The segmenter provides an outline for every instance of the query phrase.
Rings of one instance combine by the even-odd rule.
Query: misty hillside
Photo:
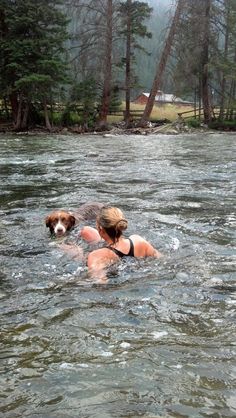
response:
[[[151,87],[159,57],[162,49],[168,27],[169,20],[175,9],[175,4],[173,0],[148,0],[148,3],[153,9],[150,19],[145,23],[152,34],[152,38],[143,40],[141,42],[148,54],[141,52],[137,55],[137,64],[136,71],[139,81],[139,87],[135,90],[134,94],[142,90],[145,91],[149,91]],[[163,89],[171,90],[171,82],[166,75],[163,85]]]

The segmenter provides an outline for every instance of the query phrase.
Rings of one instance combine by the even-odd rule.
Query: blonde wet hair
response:
[[[100,211],[97,217],[97,220],[98,226],[102,227],[114,243],[119,239],[123,232],[127,229],[128,223],[123,213],[119,208],[115,207],[103,207]]]

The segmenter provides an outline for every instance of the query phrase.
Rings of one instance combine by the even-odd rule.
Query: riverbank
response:
[[[79,135],[102,135],[106,136],[125,135],[150,135],[157,134],[176,135],[186,133],[214,133],[235,132],[234,129],[221,130],[209,128],[207,125],[203,124],[199,127],[193,127],[182,120],[177,120],[173,122],[167,121],[149,122],[147,127],[139,127],[137,123],[133,123],[130,127],[126,127],[124,122],[121,122],[110,124],[106,130],[92,129],[86,129],[80,125],[76,125],[67,127],[53,127],[51,131],[49,131],[43,126],[38,126],[21,131],[15,131],[12,125],[8,123],[0,124],[0,134],[2,133],[22,135],[48,134]]]

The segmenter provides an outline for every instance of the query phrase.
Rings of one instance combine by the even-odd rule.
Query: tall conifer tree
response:
[[[134,68],[135,56],[135,50],[139,49],[143,49],[138,42],[137,37],[146,38],[144,37],[151,38],[152,34],[148,30],[145,22],[150,17],[152,10],[146,2],[143,2],[131,0],[126,0],[125,2],[121,2],[120,9],[120,15],[123,22],[121,33],[125,36],[126,51],[124,60],[125,66],[125,93],[126,103],[125,120],[127,125],[129,125],[130,119],[130,107],[131,89],[134,84],[135,76]]]
[[[0,54],[0,70],[2,82],[0,86],[1,90],[1,95],[9,98],[12,107],[15,129],[23,129],[27,123],[29,109],[32,102],[39,101],[43,106],[45,114],[46,127],[50,129],[51,127],[48,115],[47,105],[53,100],[54,94],[59,85],[66,81],[65,75],[66,67],[64,61],[64,43],[67,37],[66,27],[67,25],[67,20],[62,10],[62,0],[22,0],[12,1],[0,0],[0,35],[1,39]]]

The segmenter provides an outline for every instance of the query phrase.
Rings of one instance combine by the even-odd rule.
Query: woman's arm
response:
[[[71,258],[75,259],[82,260],[84,256],[82,248],[76,244],[71,244],[61,243],[63,244],[59,244],[59,248],[61,249],[68,254]]]
[[[112,264],[119,260],[118,256],[117,256],[110,250],[106,248],[100,248],[102,249],[95,250],[88,254],[87,263],[89,273],[92,278],[97,282],[102,283],[106,283],[107,281],[106,269]]]
[[[90,242],[96,243],[97,242],[101,241],[101,238],[97,230],[98,229],[93,228],[89,226],[84,226],[81,230],[79,234],[85,241]]]
[[[151,256],[156,258],[160,258],[163,257],[163,254],[161,253],[150,244],[148,243],[151,248],[148,248],[147,251],[147,256]]]

